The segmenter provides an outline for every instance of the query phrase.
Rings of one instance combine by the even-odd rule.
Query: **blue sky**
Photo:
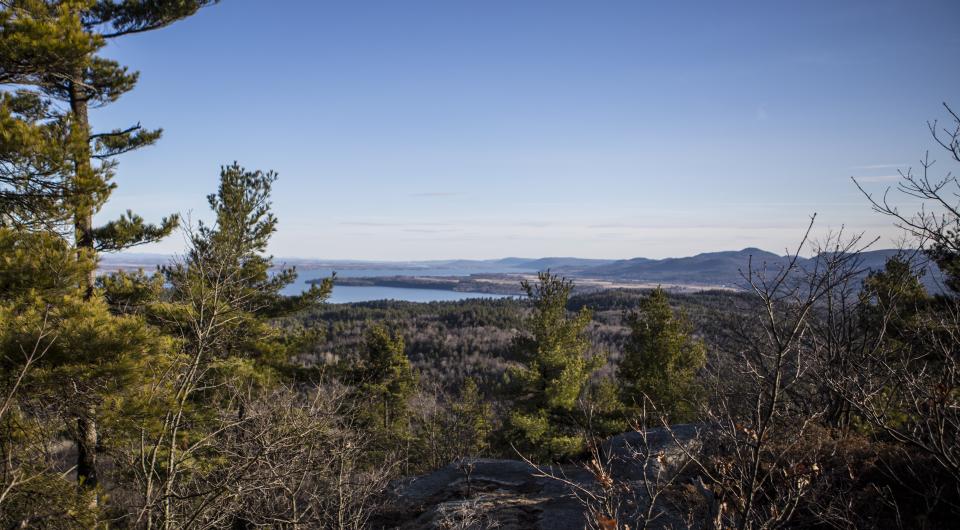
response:
[[[753,246],[777,251],[796,244],[811,214],[818,212],[818,233],[841,227],[883,237],[885,247],[897,236],[887,219],[875,215],[849,179],[856,175],[881,192],[900,168],[914,165],[932,144],[925,121],[943,116],[942,101],[959,104],[960,1],[651,2],[631,1],[225,1],[167,29],[117,40],[106,52],[141,73],[140,86],[115,104],[92,114],[94,125],[107,129],[137,122],[166,129],[159,145],[121,157],[115,195],[101,220],[131,208],[152,220],[176,210],[196,220],[208,218],[204,196],[216,189],[219,166],[236,160],[246,167],[279,171],[273,203],[281,223],[270,250],[277,256],[356,259],[426,259],[564,255],[617,258],[678,256]],[[142,251],[173,252],[183,249],[182,237],[176,236]]]

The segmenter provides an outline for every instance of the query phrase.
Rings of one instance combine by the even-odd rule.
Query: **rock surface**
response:
[[[704,426],[691,424],[672,425],[669,430],[662,428],[649,429],[643,433],[635,431],[617,435],[607,440],[603,445],[603,450],[611,459],[615,478],[630,481],[642,480],[645,467],[649,478],[655,478],[657,472],[666,473],[671,468],[684,461],[686,452],[694,452],[700,448],[700,437]]]
[[[543,476],[532,466],[522,461],[487,459],[468,459],[447,466],[430,474],[405,480],[395,486],[393,507],[382,522],[385,526],[406,529],[437,529],[472,528],[581,530],[584,526],[583,507],[571,494],[570,487],[557,480]],[[589,484],[593,477],[581,468],[571,466],[562,469],[569,479],[578,483]]]
[[[464,530],[503,529],[581,530],[586,527],[585,507],[573,494],[573,484],[587,488],[598,487],[595,477],[582,466],[564,466],[543,470],[564,478],[566,482],[549,477],[528,463],[514,460],[466,459],[426,475],[402,480],[393,485],[391,509],[382,515],[376,525],[388,528]],[[654,468],[650,465],[668,467],[674,465],[683,455],[677,444],[694,444],[697,437],[696,426],[683,425],[672,427],[673,435],[664,429],[647,430],[646,446],[640,433],[628,433],[611,438],[602,447],[610,455],[615,479],[625,485],[636,484],[642,479],[644,467],[649,474]],[[661,458],[645,459],[637,455],[644,448]],[[677,519],[665,513],[664,522]]]

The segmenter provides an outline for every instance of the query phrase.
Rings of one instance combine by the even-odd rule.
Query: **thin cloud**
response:
[[[524,227],[533,228],[546,228],[550,227],[559,226],[559,224],[557,223],[546,221],[519,221],[514,223],[509,223],[510,226]]]
[[[588,225],[584,228],[588,230],[612,230],[649,231],[669,230],[674,231],[703,230],[742,230],[746,231],[769,230],[796,229],[796,224],[783,224],[759,223],[754,225],[746,224],[703,224],[699,223],[688,225],[662,224],[640,224],[618,223],[609,223],[611,224]],[[607,234],[617,234],[624,237],[624,232],[604,232]]]
[[[863,170],[881,169],[900,168],[907,166],[909,164],[878,164],[858,166],[853,167],[852,169]]]
[[[644,228],[649,225],[636,224],[628,223],[608,223],[606,224],[599,224],[587,225],[586,228],[591,229],[600,229],[623,228]]]
[[[441,198],[447,197],[451,197],[461,195],[461,193],[457,192],[421,192],[417,193],[412,193],[411,196],[416,197]]]
[[[388,222],[366,221],[343,221],[337,224],[343,226],[368,227],[382,228],[384,227],[391,228],[398,228],[405,231],[420,230],[418,227],[439,227],[438,230],[447,227],[453,227],[454,225],[450,223],[440,222]]]
[[[853,177],[857,182],[864,183],[873,183],[892,182],[896,181],[900,179],[900,175],[883,175],[879,176],[871,176]]]
[[[783,208],[787,207],[808,208],[817,208],[833,206],[840,207],[856,206],[862,204],[858,202],[839,201],[813,201],[780,202],[778,201],[765,201],[759,200],[755,202],[726,202],[721,205],[727,208]]]
[[[346,221],[337,223],[340,225],[347,226],[356,226],[379,227],[386,227],[397,226],[397,223],[376,222],[354,221]]]
[[[406,228],[401,230],[404,232],[413,233],[433,234],[444,233],[448,233],[457,232],[460,230],[453,228],[444,229],[440,228],[433,229],[421,228]]]

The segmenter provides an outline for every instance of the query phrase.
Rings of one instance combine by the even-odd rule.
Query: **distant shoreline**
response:
[[[276,260],[284,266],[295,266],[300,273],[297,288],[306,288],[319,274],[339,271],[336,284],[343,286],[406,288],[467,293],[514,296],[523,295],[519,282],[536,278],[537,271],[547,271],[574,280],[576,292],[588,292],[608,289],[648,289],[660,286],[673,292],[694,292],[708,290],[740,291],[747,287],[744,270],[763,270],[772,275],[787,266],[816,267],[815,258],[802,258],[796,262],[786,257],[754,248],[747,248],[742,250],[705,253],[683,258],[604,260],[567,257],[527,258],[506,258],[494,260],[461,260],[406,262],[376,262],[298,259]],[[121,270],[152,269],[169,260],[169,256],[122,254],[104,256],[99,266],[99,273]],[[864,276],[870,271],[882,270],[889,259],[905,251],[895,249],[879,249],[860,253],[859,260]],[[912,265],[923,273],[921,280],[928,291],[933,293],[942,291],[942,274],[935,266],[921,259]]]
[[[484,274],[467,276],[401,276],[342,277],[336,279],[335,285],[357,287],[382,287],[438,290],[467,293],[518,296],[525,295],[520,285],[521,281],[535,279],[535,274]],[[713,290],[738,291],[738,289],[723,285],[705,284],[694,284],[616,281],[574,277],[576,293],[592,292],[610,289],[652,289],[659,286],[665,289],[676,292],[695,292]],[[319,278],[309,280],[305,283],[313,284],[325,281]]]
[[[449,276],[440,277],[432,276],[401,276],[350,277],[340,277],[335,280],[335,285],[341,286],[368,287],[384,287],[437,290],[479,294],[512,295],[518,296],[523,294],[520,284],[522,277],[466,276],[467,277]],[[325,279],[312,279],[305,282],[311,284],[321,283]]]

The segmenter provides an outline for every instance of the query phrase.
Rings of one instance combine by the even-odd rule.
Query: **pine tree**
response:
[[[464,382],[456,399],[450,406],[450,422],[451,442],[456,448],[459,457],[478,456],[487,452],[489,448],[489,439],[493,429],[493,413],[491,405],[485,402],[474,379],[468,377]]]
[[[131,34],[154,30],[191,15],[213,0],[10,0],[0,4],[0,82],[14,90],[13,95],[6,91],[0,104],[0,121],[16,126],[9,150],[0,148],[0,156],[8,169],[1,182],[4,191],[3,218],[8,224],[39,213],[56,221],[65,219],[72,227],[72,240],[79,260],[95,260],[97,252],[115,251],[158,240],[171,232],[177,223],[177,216],[167,217],[155,226],[130,212],[97,228],[93,216],[104,206],[115,186],[112,182],[117,156],[157,142],[162,131],[144,129],[138,124],[122,129],[94,133],[88,111],[115,102],[120,96],[134,88],[138,74],[99,54],[109,40]],[[90,489],[97,485],[96,460],[98,437],[96,399],[84,399],[89,405],[77,414],[77,479]],[[90,266],[79,282],[84,303],[97,305],[95,268]],[[75,381],[78,388],[95,388],[86,381]],[[100,352],[91,352],[90,362],[99,362]]]
[[[468,376],[459,386],[459,391],[452,395],[436,387],[437,392],[431,394],[428,389],[420,388],[420,392],[413,401],[415,414],[412,421],[416,445],[410,456],[417,469],[434,470],[463,458],[479,457],[487,454],[490,448],[491,436],[494,430],[494,416],[492,404],[485,401],[474,379]]]
[[[578,400],[583,394],[594,372],[604,365],[603,356],[587,357],[589,343],[585,331],[592,318],[591,310],[584,308],[572,316],[568,316],[566,306],[573,287],[572,282],[553,275],[548,272],[538,274],[538,283],[523,282],[522,286],[533,303],[533,314],[525,321],[524,334],[517,338],[514,345],[515,352],[522,365],[507,371],[507,389],[513,400],[513,409],[506,424],[508,440],[524,452],[537,458],[556,459],[571,456],[581,451],[584,443],[582,419],[577,407]]]
[[[73,167],[70,155],[70,113],[58,110],[55,85],[88,56],[96,52],[97,44],[83,28],[76,11],[82,7],[79,3],[51,3],[36,0],[32,1],[13,1],[0,3],[0,84],[6,88],[0,93],[0,222],[7,226],[51,228],[49,223],[56,224],[70,219],[65,202]]]
[[[158,463],[153,458],[146,477],[161,477],[162,490],[155,490],[155,511],[148,516],[175,526],[179,511],[191,501],[179,497],[221,473],[229,473],[230,466],[258,460],[256,435],[250,433],[251,424],[257,422],[256,407],[267,394],[281,385],[292,354],[299,352],[311,333],[285,327],[284,317],[319,304],[330,294],[332,279],[315,285],[300,295],[285,296],[280,293],[298,277],[295,268],[275,268],[267,249],[278,222],[271,209],[270,195],[277,176],[274,172],[248,171],[235,163],[221,168],[218,192],[207,196],[215,221],[188,228],[190,248],[184,257],[160,270],[168,288],[161,303],[143,303],[157,287],[157,280],[133,275],[117,275],[103,281],[107,299],[116,306],[159,322],[170,334],[179,337],[179,361],[171,364],[163,382],[171,388],[170,411],[144,436],[155,444],[141,451],[168,455]],[[249,513],[242,507],[231,513],[233,527],[248,528]],[[211,443],[212,432],[218,432],[224,444]],[[242,484],[243,475],[230,478]]]
[[[294,267],[274,269],[273,258],[266,253],[269,242],[277,227],[277,219],[271,210],[270,193],[277,176],[275,172],[249,171],[234,163],[221,168],[218,192],[208,196],[208,203],[216,218],[212,225],[201,223],[191,235],[191,248],[184,262],[163,268],[163,272],[172,289],[173,301],[184,303],[221,304],[220,314],[209,313],[209,318],[221,318],[212,357],[242,359],[281,368],[288,359],[287,355],[297,343],[291,330],[282,331],[275,324],[278,320],[322,303],[331,293],[333,278],[315,284],[299,295],[284,296],[281,292],[297,279],[297,271]],[[198,293],[204,290],[213,295],[215,287],[216,300]]]
[[[883,270],[871,271],[863,281],[863,289],[861,296],[868,300],[872,299],[873,302],[882,308],[887,309],[898,306],[916,311],[928,301],[928,295],[925,288],[920,280],[920,276],[923,271],[915,271],[908,260],[901,256],[894,256],[887,260]]]
[[[627,317],[627,324],[631,331],[619,369],[618,377],[621,385],[621,398],[628,409],[643,406],[645,396],[673,421],[690,420],[695,412],[698,389],[696,382],[697,372],[705,365],[705,348],[702,342],[692,337],[692,327],[684,313],[676,314],[671,308],[665,292],[659,286],[641,301],[638,310]]]
[[[921,281],[922,270],[915,270],[903,256],[894,256],[887,260],[884,269],[872,271],[864,278],[861,293],[860,315],[863,319],[861,325],[874,329],[884,329],[889,352],[897,352],[905,358],[913,357],[917,352],[910,350],[923,344],[922,334],[917,332],[927,327],[923,322],[928,319],[928,311],[937,311],[938,300],[929,296]]]
[[[68,172],[66,150],[62,138],[62,123],[55,120],[47,120],[48,107],[36,94],[1,92],[0,97],[0,226],[14,227],[26,230],[54,229],[69,219],[61,200],[65,192],[61,177]]]
[[[365,426],[379,441],[382,447],[387,448],[408,440],[410,436],[409,421],[409,401],[416,390],[418,379],[405,352],[403,338],[392,333],[382,326],[376,325],[368,329],[365,341],[363,356],[358,365],[351,370],[351,378],[356,386],[354,398],[361,421]]]
[[[631,420],[628,416],[628,409],[624,405],[621,399],[619,384],[612,375],[606,375],[591,382],[582,401],[585,415],[584,420],[589,434],[596,439],[605,439],[613,435],[622,433],[631,426]]]
[[[80,284],[94,265],[92,259],[77,260],[75,250],[63,237],[43,231],[32,232],[0,228],[0,385],[0,395],[5,396],[3,409],[9,413],[0,424],[0,444],[6,463],[0,480],[7,500],[14,504],[0,507],[0,520],[7,526],[33,526],[29,521],[40,514],[56,518],[77,517],[83,526],[93,526],[98,513],[88,494],[75,498],[76,486],[68,487],[51,453],[42,449],[65,433],[80,436],[73,426],[61,424],[60,418],[95,411],[102,432],[111,433],[102,443],[114,444],[122,434],[124,420],[140,405],[137,392],[148,384],[143,375],[171,350],[172,342],[135,315],[115,316],[100,295],[86,300]],[[30,495],[31,488],[40,487],[44,495]],[[31,479],[16,483],[26,473]]]

